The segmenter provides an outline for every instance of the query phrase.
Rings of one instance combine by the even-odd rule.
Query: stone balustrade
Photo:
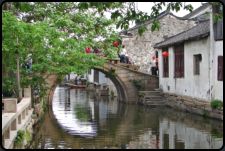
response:
[[[6,149],[12,149],[14,144],[14,141],[17,135],[17,131],[20,130],[22,130],[24,128],[25,124],[31,120],[31,116],[33,112],[33,108],[31,108],[31,99],[30,97],[28,98],[23,98],[20,103],[17,104],[17,99],[15,98],[2,99],[4,100],[4,112],[2,115],[2,146]]]

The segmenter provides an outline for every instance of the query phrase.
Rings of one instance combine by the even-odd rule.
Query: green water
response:
[[[141,105],[133,105],[120,103],[116,99],[105,96],[95,96],[93,92],[80,89],[70,89],[67,87],[57,87],[54,96],[52,106],[49,107],[43,121],[36,125],[35,130],[36,133],[33,138],[30,148],[41,149],[106,149],[182,149],[218,149],[222,147],[223,143],[223,121],[215,120],[189,113],[182,112],[169,107],[152,108]]]

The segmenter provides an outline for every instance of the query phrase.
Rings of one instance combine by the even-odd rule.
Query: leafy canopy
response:
[[[145,12],[138,10],[134,2],[49,2],[5,2],[2,6],[2,83],[3,81],[2,88],[6,90],[12,89],[16,92],[18,91],[16,87],[16,77],[10,76],[9,71],[16,73],[16,56],[19,55],[20,60],[20,64],[26,64],[26,60],[28,60],[28,54],[32,54],[31,57],[34,63],[32,66],[32,74],[28,74],[25,69],[20,66],[20,72],[22,77],[21,82],[22,87],[32,84],[35,90],[41,82],[44,85],[39,88],[44,91],[48,89],[42,76],[37,76],[36,73],[45,74],[45,73],[63,75],[69,74],[71,72],[82,74],[86,73],[87,70],[96,66],[103,66],[106,60],[98,59],[95,54],[86,54],[85,49],[88,45],[92,48],[100,48],[103,53],[108,55],[109,58],[116,58],[118,49],[115,47],[111,47],[114,41],[118,41],[120,39],[118,34],[113,29],[114,25],[117,29],[120,28],[126,30],[129,28],[129,21],[133,21],[137,24],[144,23],[137,29],[140,36],[146,31],[145,22],[149,19],[153,19],[151,31],[160,30],[160,22],[155,19],[164,5],[169,10],[174,10],[178,12],[182,8],[191,12],[193,9],[192,5],[185,5],[185,2],[153,2],[154,5],[150,8],[153,11],[149,14]],[[110,19],[107,19],[103,14],[108,11],[111,15]],[[220,14],[214,16],[214,21],[221,18]],[[211,2],[215,5],[221,4],[217,2]],[[96,42],[96,38],[104,39]],[[60,76],[59,80],[63,78]]]

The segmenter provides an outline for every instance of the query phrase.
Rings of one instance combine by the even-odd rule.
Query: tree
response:
[[[45,79],[41,76],[37,76],[36,73],[46,74],[45,73],[53,74],[57,73],[59,76],[66,75],[72,72],[83,74],[89,69],[93,68],[96,66],[103,66],[105,62],[105,59],[100,59],[94,54],[86,54],[85,51],[86,46],[102,48],[103,53],[108,55],[109,58],[115,58],[117,55],[117,47],[111,47],[114,41],[120,39],[119,35],[113,30],[113,26],[126,30],[129,28],[129,21],[135,21],[135,23],[145,23],[146,20],[155,18],[162,9],[162,5],[166,6],[168,10],[172,9],[178,11],[182,8],[192,12],[193,8],[191,5],[187,5],[183,2],[154,2],[154,6],[151,8],[152,12],[150,15],[144,12],[137,10],[134,2],[77,2],[5,2],[2,6],[2,84],[2,89],[13,89],[18,94],[18,90],[16,86],[16,77],[8,76],[8,72],[11,70],[16,74],[16,54],[19,53],[20,63],[25,64],[29,54],[31,52],[34,63],[32,66],[32,74],[27,73],[25,69],[21,67],[19,69],[22,76],[21,82],[21,86],[24,87],[32,83],[32,89],[37,89],[39,85],[42,91],[41,96],[48,89],[45,85]],[[153,21],[151,30],[154,31],[155,29],[160,30],[159,20]],[[143,25],[137,30],[141,36],[147,28]],[[107,19],[104,15],[104,12],[111,12],[111,19]],[[100,37],[104,39],[97,42],[93,42]],[[18,36],[18,45],[16,40]],[[62,80],[61,76],[58,80]]]
[[[96,16],[96,13],[93,13],[88,10],[82,10],[75,12],[75,10],[71,11],[68,13],[62,13],[62,10],[69,8],[73,9],[77,7],[77,4],[69,3],[22,3],[12,2],[10,7],[6,7],[15,9],[2,11],[2,80],[3,83],[2,88],[7,90],[12,89],[18,94],[18,89],[16,86],[16,78],[8,76],[8,71],[11,70],[16,74],[16,54],[19,53],[20,63],[25,64],[29,54],[31,52],[34,63],[32,66],[32,74],[27,73],[24,68],[20,67],[20,71],[22,76],[21,83],[22,87],[28,86],[30,84],[33,89],[37,89],[39,85],[41,90],[46,90],[48,87],[44,87],[45,81],[41,76],[37,76],[37,73],[45,74],[47,73],[52,74],[65,75],[73,72],[81,74],[85,74],[87,70],[96,66],[103,66],[105,62],[105,59],[100,59],[94,54],[86,54],[85,51],[86,46],[103,48],[103,46],[112,44],[115,40],[119,38],[117,34],[112,29],[111,25],[116,22],[106,18],[103,16]],[[97,36],[101,36],[108,41],[101,41],[97,43],[92,43]],[[27,11],[22,20],[18,15]],[[104,51],[108,53],[114,53],[114,48],[110,48],[111,51]],[[33,10],[29,9],[29,7],[36,8]],[[15,42],[18,36],[18,44]],[[21,8],[16,5],[20,3]],[[115,54],[110,56],[115,58]],[[58,80],[63,80],[60,76]],[[30,18],[30,22],[26,21]],[[44,86],[40,86],[41,82]],[[22,8],[26,6],[28,8]]]

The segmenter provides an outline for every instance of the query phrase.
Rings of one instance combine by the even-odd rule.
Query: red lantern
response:
[[[167,56],[168,57],[169,54],[167,53],[169,52],[164,51],[162,54],[163,57],[165,57],[165,60]],[[166,60],[165,61],[166,64]]]
[[[114,42],[113,45],[116,46],[118,45],[118,42]]]

